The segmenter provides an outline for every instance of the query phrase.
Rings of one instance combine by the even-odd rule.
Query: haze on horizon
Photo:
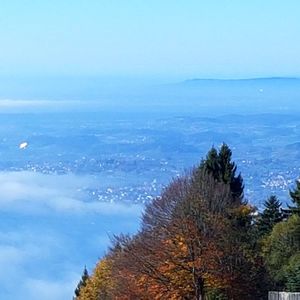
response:
[[[300,63],[299,57],[300,47],[299,33],[300,29],[299,14],[300,2],[295,0],[280,1],[276,0],[230,1],[173,1],[169,0],[163,1],[97,1],[65,0],[26,1],[4,0],[1,2],[0,21],[0,36],[1,44],[0,77],[12,79],[34,77],[87,76],[143,78],[182,80],[192,78],[240,78],[277,76],[299,77]]]
[[[109,236],[137,232],[143,204],[158,195],[167,183],[201,160],[212,145],[218,145],[225,141],[234,150],[234,158],[245,179],[246,195],[259,206],[268,194],[275,192],[285,204],[288,194],[288,189],[300,172],[295,163],[300,156],[300,77],[299,0],[254,0],[250,1],[232,0],[162,0],[71,0],[1,0],[0,12],[0,182],[1,239],[0,248],[0,298],[8,300],[41,300],[60,300],[71,299],[85,264],[90,272],[109,245]],[[203,78],[232,79],[269,77],[264,80],[192,80]]]

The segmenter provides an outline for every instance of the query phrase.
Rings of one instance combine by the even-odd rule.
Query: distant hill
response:
[[[267,77],[263,78],[257,78],[235,79],[204,79],[198,78],[188,79],[178,84],[181,85],[203,85],[211,84],[216,85],[214,84],[223,85],[247,85],[260,84],[258,85],[265,84],[283,84],[281,83],[288,84],[286,83],[296,84],[300,85],[300,78],[294,77]]]

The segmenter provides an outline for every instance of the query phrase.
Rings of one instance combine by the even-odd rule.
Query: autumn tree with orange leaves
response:
[[[236,166],[231,160],[231,151],[228,146],[223,144],[219,152],[213,148],[199,166],[183,176],[174,180],[165,188],[161,194],[145,207],[140,231],[135,236],[121,236],[115,237],[113,246],[107,256],[99,262],[93,274],[77,300],[109,299],[194,299],[198,300],[211,299],[260,299],[260,290],[256,291],[256,285],[265,282],[256,270],[262,271],[261,258],[257,254],[256,243],[252,241],[252,222],[253,208],[243,200],[243,181],[241,175],[236,175]],[[87,295],[89,290],[95,290],[96,294],[92,297]]]

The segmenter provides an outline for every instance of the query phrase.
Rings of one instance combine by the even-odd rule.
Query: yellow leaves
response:
[[[238,207],[232,210],[232,212],[236,215],[240,217],[244,217],[249,216],[255,212],[255,208],[252,206],[248,204],[244,205],[241,205]]]
[[[97,265],[92,276],[87,280],[87,284],[81,291],[78,300],[94,300],[99,298],[104,300],[107,299],[111,299],[109,296],[115,284],[113,281],[112,270],[112,261],[108,258],[103,258]]]

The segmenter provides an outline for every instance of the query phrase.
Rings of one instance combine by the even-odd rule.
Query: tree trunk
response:
[[[204,280],[200,277],[198,277],[196,287],[196,300],[204,300],[205,293],[204,292]]]

